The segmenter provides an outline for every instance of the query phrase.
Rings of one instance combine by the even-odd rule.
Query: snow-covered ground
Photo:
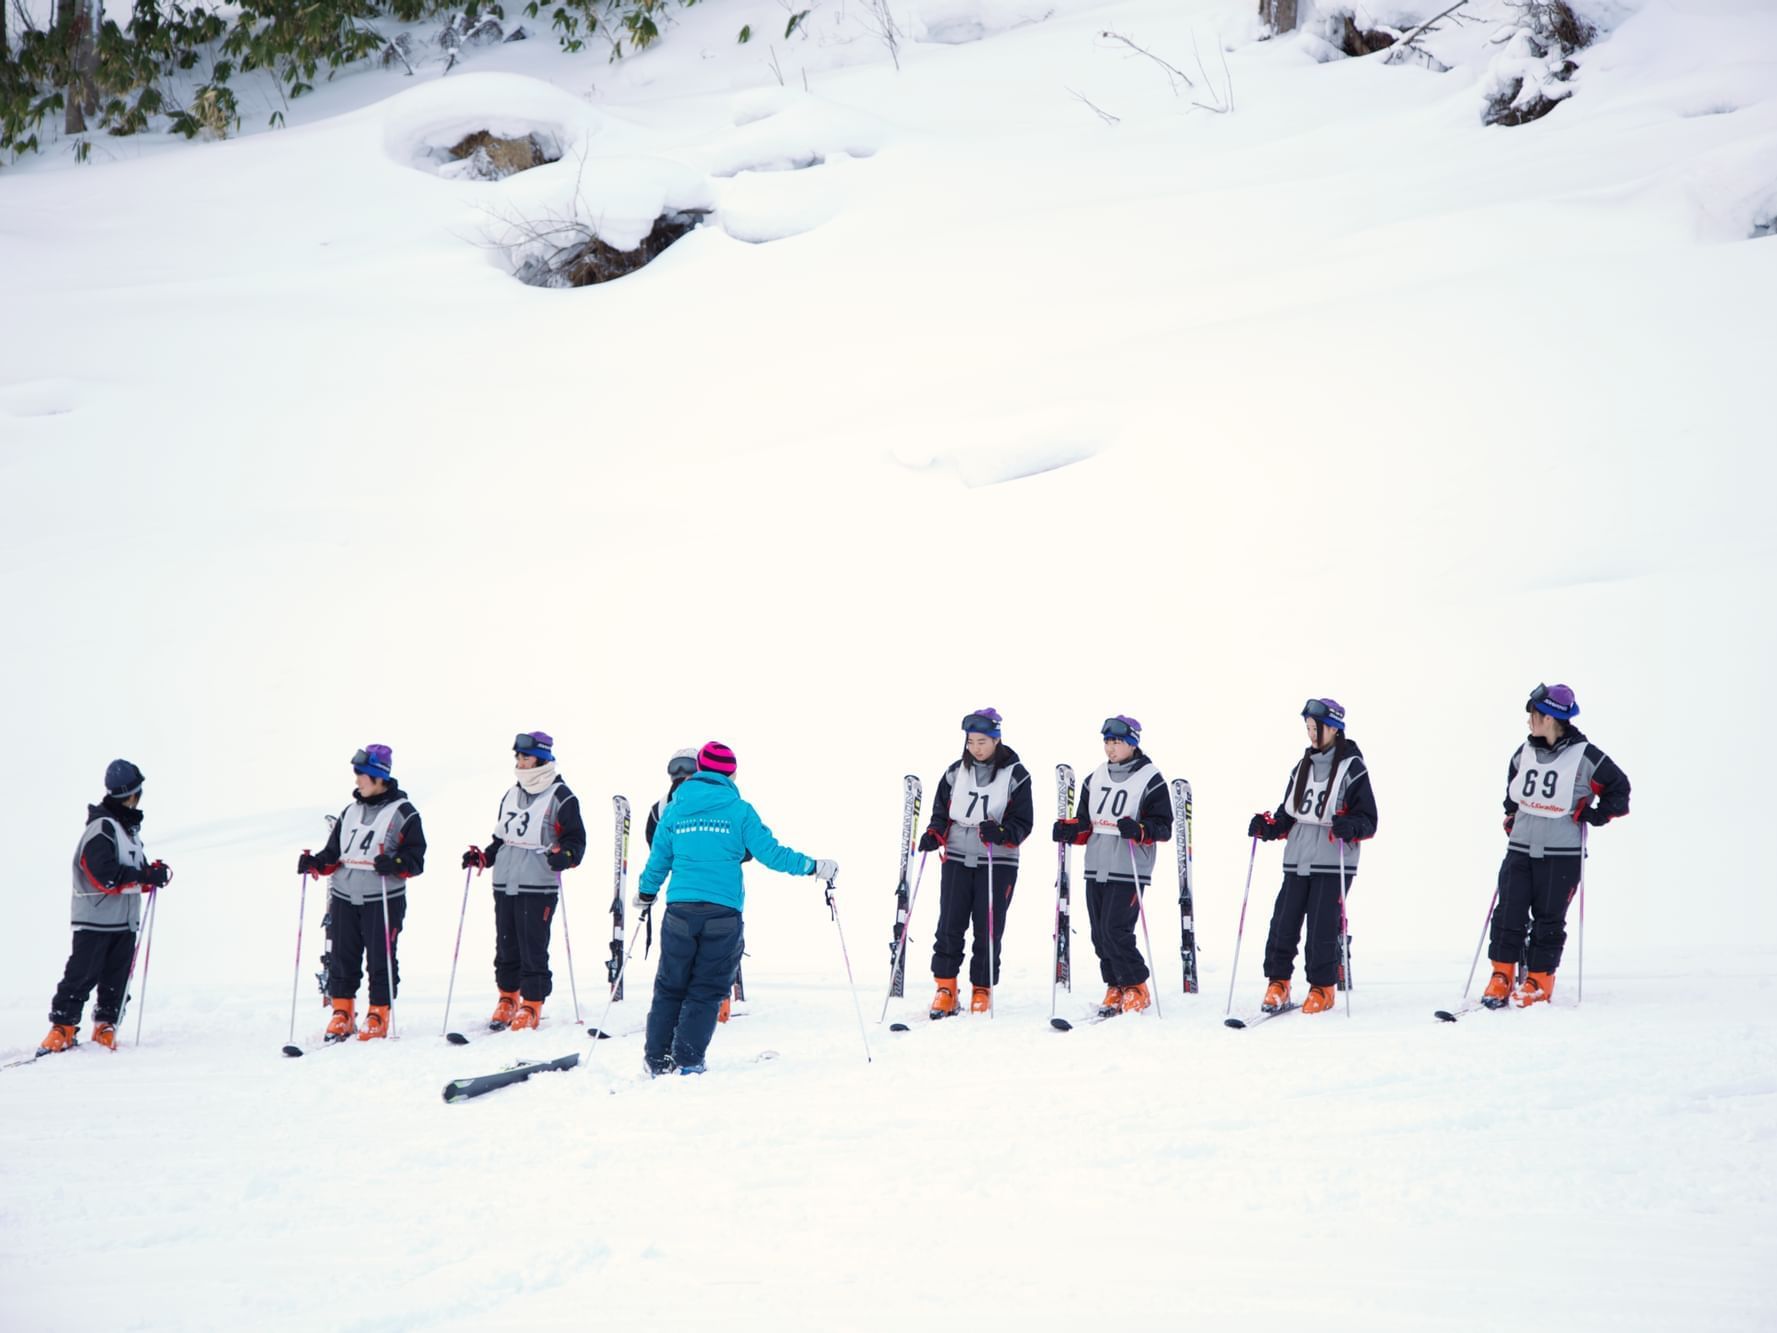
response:
[[[65,149],[0,171],[0,808],[7,812],[0,1057],[29,1053],[65,955],[67,858],[107,760],[126,754],[148,773],[146,843],[178,872],[160,907],[140,1050],[78,1052],[0,1075],[0,1325],[9,1328],[1000,1327],[1339,1322],[1360,1327],[1770,1328],[1777,1126],[1774,907],[1756,732],[1777,630],[1769,604],[1777,240],[1746,238],[1777,210],[1777,17],[1755,0],[1587,5],[1603,32],[1555,114],[1514,130],[1480,126],[1502,5],[1432,41],[1450,72],[1334,60],[1311,35],[1259,43],[1244,3],[970,0],[923,5],[908,44],[898,73],[851,7],[818,9],[787,43],[779,8],[711,1],[684,12],[659,48],[612,66],[529,41],[406,77],[360,71],[291,106],[290,129],[206,145],[104,140],[78,169]],[[438,1099],[446,1079],[578,1048],[561,938],[547,1028],[451,1048],[438,1036],[461,895],[457,850],[488,835],[516,731],[543,726],[589,810],[593,853],[568,892],[582,1011],[600,1007],[610,793],[652,801],[669,751],[715,735],[738,749],[741,787],[786,842],[842,863],[840,901],[876,1060],[866,1064],[831,922],[809,882],[751,875],[747,1016],[718,1033],[708,1079],[638,1084],[636,1038],[604,1043],[589,1067],[456,1107]],[[1093,764],[1099,717],[1132,712],[1164,772],[1193,778],[1204,994],[1179,995],[1171,885],[1150,896],[1164,1015],[1056,1035],[1046,1019],[1052,855],[1033,844],[1011,918],[999,1014],[892,1037],[880,1026],[902,772],[937,780],[964,710],[992,703],[1045,792],[1053,763]],[[1299,700],[1339,696],[1374,770],[1382,822],[1352,897],[1360,985],[1351,1017],[1290,1018],[1241,1036],[1220,1028],[1253,810],[1273,803],[1300,742]],[[1634,779],[1636,814],[1593,840],[1583,1007],[1524,1013],[1433,1024],[1461,989],[1499,856],[1498,787],[1536,680],[1571,681],[1588,731]],[[348,798],[350,753],[386,741],[436,848],[404,934],[401,1040],[284,1060],[297,906],[294,858]],[[572,211],[620,243],[665,207],[712,208],[711,220],[638,275],[575,293],[523,287],[498,244],[536,218]],[[480,125],[554,136],[563,161],[496,184],[443,177],[433,152]],[[472,890],[451,1026],[472,1025],[492,1003],[486,892]],[[1236,110],[1208,114],[1110,29],[1221,85],[1221,41]],[[1273,850],[1255,878],[1239,991],[1248,1006],[1277,869]],[[905,1018],[923,1009],[936,875],[915,921]],[[310,895],[298,1038],[315,1039],[319,903]],[[638,1026],[653,964],[639,964],[613,1027]],[[1096,997],[1083,933],[1071,1014]]]

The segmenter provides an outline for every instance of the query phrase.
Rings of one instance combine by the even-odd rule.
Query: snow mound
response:
[[[918,430],[906,432],[914,439],[894,446],[890,453],[901,466],[916,470],[950,470],[967,489],[992,486],[1048,472],[1090,459],[1108,447],[1117,428],[1114,417],[1099,403],[1054,404],[1049,410],[999,415],[973,423],[964,422],[948,433],[962,436],[962,442],[954,444],[918,438]]]
[[[743,173],[719,184],[718,222],[724,231],[735,239],[751,243],[775,241],[806,232],[829,222],[842,211],[851,194],[850,183],[857,164],[846,157],[813,169],[788,173]]]
[[[422,85],[393,97],[383,104],[385,151],[392,160],[426,172],[475,178],[449,151],[469,135],[481,130],[509,140],[533,136],[547,155],[557,160],[579,151],[603,129],[598,114],[557,87],[526,77],[490,73],[469,75]]]
[[[924,0],[914,11],[911,31],[915,42],[950,45],[962,45],[1017,28],[1044,21],[1055,14],[1054,6],[1037,0]]]
[[[0,385],[0,415],[21,419],[41,418],[65,415],[75,411],[81,401],[81,386],[74,380],[52,379],[23,382],[10,385]]]
[[[707,167],[712,176],[729,177],[742,173],[798,170],[816,166],[836,156],[867,158],[879,151],[885,137],[881,122],[863,113],[833,104],[813,95],[776,88],[762,95],[756,91],[736,100],[733,116],[735,129],[707,149]]]

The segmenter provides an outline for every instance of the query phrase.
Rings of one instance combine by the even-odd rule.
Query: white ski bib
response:
[[[1138,818],[1141,798],[1154,774],[1152,767],[1146,765],[1119,781],[1111,776],[1108,763],[1095,770],[1089,781],[1090,816],[1094,835],[1120,836],[1117,823],[1122,817]]]
[[[1517,804],[1519,813],[1546,818],[1570,818],[1576,807],[1575,791],[1579,768],[1585,754],[1585,746],[1581,744],[1570,745],[1548,762],[1538,760],[1533,745],[1526,741],[1519,754],[1518,768],[1508,787],[1508,797]]]
[[[349,869],[374,870],[375,857],[385,851],[390,825],[401,801],[390,801],[369,811],[360,803],[355,802],[346,812],[340,823],[340,865]]]
[[[992,781],[983,787],[975,781],[973,763],[963,763],[956,769],[948,811],[950,820],[956,824],[975,826],[989,819],[999,821],[1003,819],[1009,802],[1012,779],[1012,768],[1010,764],[996,771]]]
[[[1329,811],[1330,796],[1340,788],[1351,763],[1350,759],[1331,767],[1329,781],[1317,784],[1311,765],[1301,801],[1295,800],[1293,781],[1286,796],[1288,811],[1300,823],[1322,826],[1330,825],[1335,811]]]
[[[559,786],[559,781],[522,804],[528,795],[516,784],[508,790],[502,802],[498,823],[498,836],[504,846],[531,851],[546,850],[554,842],[554,831],[546,816],[555,792]]]

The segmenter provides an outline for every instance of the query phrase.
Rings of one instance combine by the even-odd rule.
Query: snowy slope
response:
[[[657,50],[610,67],[529,43],[486,53],[448,78],[354,74],[293,107],[290,130],[200,146],[117,140],[87,169],[53,156],[0,173],[0,473],[5,485],[0,806],[9,813],[0,1052],[26,1053],[64,956],[66,858],[106,760],[125,753],[148,772],[146,841],[179,875],[163,902],[142,1049],[0,1074],[0,1310],[11,1327],[473,1327],[498,1320],[866,1328],[935,1317],[1068,1328],[1173,1316],[1190,1289],[1210,1322],[1360,1312],[1373,1327],[1452,1327],[1534,1304],[1550,1327],[1660,1327],[1704,1301],[1721,1328],[1768,1326],[1776,1303],[1752,1256],[1771,1244],[1772,1023],[1733,1004],[1771,974],[1777,910],[1746,794],[1762,789],[1758,750],[1721,733],[1756,716],[1773,646],[1769,369],[1777,242],[1743,239],[1773,202],[1777,27],[1759,4],[1613,6],[1567,106],[1519,130],[1480,127],[1490,25],[1449,34],[1448,73],[1315,58],[1310,38],[1256,43],[1244,4],[1054,4],[947,2],[919,21],[1008,28],[967,44],[909,43],[898,74],[849,12],[816,11],[807,39],[773,43],[788,90],[734,30],[782,31],[774,6],[697,6]],[[719,1037],[705,1084],[629,1087],[636,1042],[607,1043],[598,1066],[458,1108],[437,1101],[444,1079],[576,1045],[560,942],[550,1030],[455,1051],[437,1038],[461,892],[455,850],[488,834],[515,729],[546,726],[591,814],[593,857],[569,893],[583,1010],[600,990],[608,794],[652,801],[668,751],[716,735],[740,751],[742,786],[786,842],[842,862],[841,900],[878,1061],[866,1067],[827,916],[807,883],[755,874],[748,912],[752,1014]],[[890,1042],[878,1027],[900,774],[937,779],[964,709],[995,704],[1033,771],[1094,762],[1099,717],[1135,713],[1163,770],[1194,779],[1205,995],[1176,998],[1176,912],[1154,895],[1166,1018],[1059,1037],[1047,1031],[1048,851],[1033,847],[1009,930],[1000,1016]],[[1635,780],[1635,814],[1593,844],[1584,1007],[1436,1028],[1426,1014],[1459,992],[1499,855],[1498,785],[1536,679],[1572,681],[1588,728]],[[1253,810],[1276,801],[1309,693],[1341,697],[1374,769],[1383,819],[1352,900],[1362,980],[1353,1019],[1292,1019],[1238,1038],[1219,1027]],[[348,797],[351,750],[386,740],[437,849],[408,921],[401,1042],[283,1063],[297,899],[292,860]],[[664,206],[711,206],[712,221],[637,276],[578,293],[524,288],[493,246],[516,220],[570,207],[620,237]],[[430,150],[483,123],[557,135],[564,161],[496,185],[440,178]],[[1236,113],[1204,114],[1107,28],[1188,66],[1224,39]],[[492,923],[472,895],[454,1023],[486,1011]],[[1250,1002],[1276,861],[1256,876],[1239,988]],[[39,1285],[109,1233],[107,1282]],[[934,884],[914,926],[908,1009],[921,1005]],[[301,1026],[312,1032],[318,904],[309,902]],[[621,1027],[640,1023],[643,968]]]

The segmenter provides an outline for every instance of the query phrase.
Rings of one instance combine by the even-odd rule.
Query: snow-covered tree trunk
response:
[[[98,29],[102,14],[102,0],[57,0],[55,24],[68,70],[68,83],[65,89],[65,132],[71,134],[84,132],[87,127],[87,117],[98,109],[98,93],[96,83]]]
[[[1260,15],[1274,33],[1280,34],[1292,31],[1298,26],[1298,0],[1259,0],[1258,6]]]

